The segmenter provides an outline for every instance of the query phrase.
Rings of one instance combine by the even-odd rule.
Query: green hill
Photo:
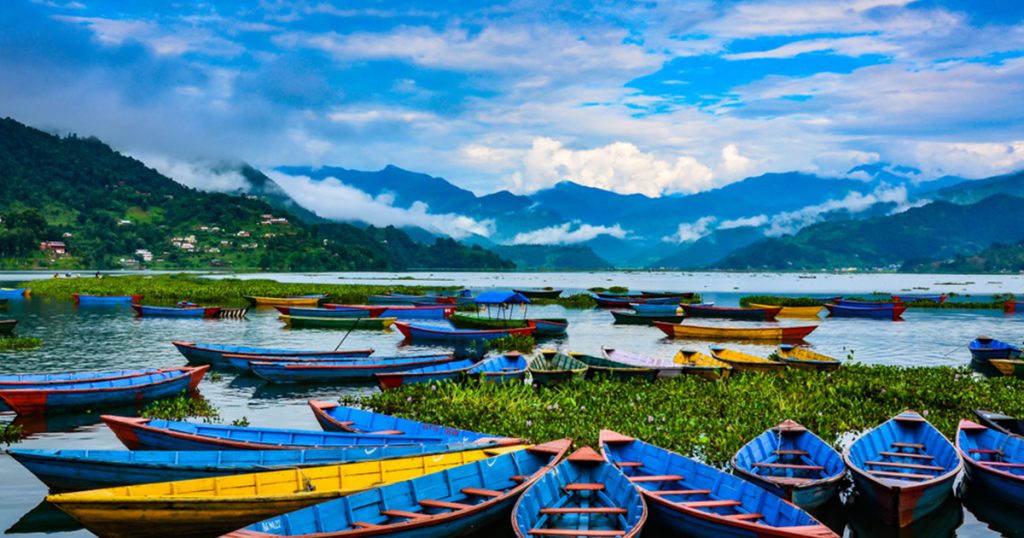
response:
[[[900,270],[908,272],[930,272],[967,274],[978,273],[1004,273],[1008,272],[1017,273],[1024,271],[1024,241],[1006,244],[998,243],[975,253],[958,255],[951,259],[943,260],[931,260],[906,263]]]
[[[972,205],[958,205],[940,201],[893,215],[857,221],[825,222],[810,226],[791,236],[762,240],[734,252],[715,265],[724,269],[828,269],[850,267],[863,269],[896,268],[911,260],[937,260],[948,259],[960,254],[975,252],[996,243],[1017,242],[1024,238],[1024,228],[1020,224],[1019,216],[1024,210],[1024,199],[1003,194],[992,196]]]
[[[307,225],[289,212],[273,208],[259,196],[268,196],[266,184],[257,196],[201,192],[182,185],[117,152],[95,138],[57,137],[7,118],[0,120],[0,253],[6,268],[110,268],[141,263],[156,268],[231,267],[237,269],[305,270],[401,270],[413,268],[509,269],[513,263],[479,247],[466,247],[450,240],[439,239],[432,245],[420,245],[396,228],[364,230],[344,224]],[[68,254],[41,250],[41,242],[64,242]],[[249,179],[263,179],[250,172]]]

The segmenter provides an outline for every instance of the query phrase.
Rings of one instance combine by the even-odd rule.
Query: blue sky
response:
[[[976,178],[1024,167],[1024,2],[949,0],[732,1],[507,3],[347,1],[169,2],[74,0],[7,0],[0,15],[0,113],[45,129],[96,135],[166,171],[193,160],[241,159],[262,167],[305,164],[377,169],[388,163],[441,176],[480,193],[504,189],[527,193],[565,179],[614,190],[654,195],[700,191],[763,172],[793,170],[840,176],[855,166],[883,161],[917,167],[929,178],[951,173]]]

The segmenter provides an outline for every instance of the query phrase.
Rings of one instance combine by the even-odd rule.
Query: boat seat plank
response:
[[[744,514],[743,513],[739,514],[734,514],[722,516],[727,519],[742,521],[762,519],[765,517],[761,514],[757,513],[748,513]]]
[[[883,451],[879,452],[879,456],[898,457],[932,460],[935,457],[930,455],[924,454],[920,454],[905,452],[900,452]]]
[[[556,515],[567,514],[621,514],[625,515],[628,511],[624,508],[614,507],[573,507],[571,508],[544,508],[540,510],[540,514]]]
[[[526,481],[528,478],[527,476],[519,475],[515,475],[508,478],[513,481],[518,483],[522,483]]]
[[[997,450],[989,449],[969,449],[968,452],[974,454],[1001,454],[1001,451]]]
[[[922,480],[928,480],[936,477],[928,475],[905,473],[890,471],[870,470],[866,472],[872,475],[885,477],[902,478]]]
[[[412,519],[420,519],[432,517],[430,515],[421,513],[401,510],[385,510],[380,512],[382,516],[383,515],[388,517]]]
[[[897,448],[909,448],[922,450],[926,449],[924,444],[915,443],[897,442],[893,442],[890,446]]]
[[[692,489],[688,490],[643,490],[652,495],[658,496],[681,495],[706,495],[711,493],[711,489]]]
[[[586,530],[564,529],[531,529],[528,534],[532,536],[548,536],[571,537],[581,536],[592,537],[617,537],[625,535],[625,531],[619,530]]]
[[[423,500],[418,502],[422,507],[433,508],[439,508],[455,510],[460,510],[470,508],[474,505],[463,503],[434,500]]]
[[[926,422],[924,418],[917,416],[906,416],[901,415],[894,417],[894,420],[901,422],[906,422],[921,423]]]
[[[784,485],[800,485],[809,483],[814,481],[814,478],[783,477],[781,476],[763,476],[764,479],[773,483]]]
[[[648,475],[646,476],[633,476],[629,477],[630,481],[636,483],[661,482],[682,481],[683,477],[679,475]]]
[[[779,449],[772,452],[773,454],[783,456],[791,455],[802,456],[808,456],[809,454],[807,451],[794,449]]]
[[[939,472],[945,471],[945,468],[939,466],[916,464],[897,462],[869,461],[864,464],[866,465],[912,469],[917,470]]]
[[[381,430],[377,431],[367,432],[368,435],[401,435],[406,432],[399,430]]]
[[[358,529],[372,529],[381,528],[385,526],[380,525],[363,522],[355,522],[350,525]]]
[[[758,467],[777,469],[809,470],[810,471],[823,471],[825,467],[814,465],[786,464],[778,463],[763,463],[759,462],[752,465]]]
[[[980,461],[977,461],[977,463],[988,466],[996,467],[1015,468],[1024,468],[1024,463],[1008,462],[981,461]]]
[[[605,488],[604,484],[594,483],[576,483],[566,485],[564,489],[567,491],[603,491]]]
[[[621,468],[640,467],[644,465],[642,462],[622,461],[624,462],[616,462],[616,465]]]
[[[491,497],[499,497],[503,495],[503,493],[499,491],[479,488],[466,487],[468,488],[462,488],[461,493],[472,496]]]
[[[706,501],[683,502],[678,504],[688,508],[710,508],[729,507],[740,506],[743,504],[739,501],[733,500],[710,500]]]

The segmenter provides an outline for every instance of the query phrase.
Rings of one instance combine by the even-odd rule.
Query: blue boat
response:
[[[448,440],[444,441],[461,443],[495,439],[497,436],[426,423],[373,412],[351,407],[343,406],[337,403],[309,400],[309,404],[317,420],[324,431],[330,431],[351,433],[394,434],[427,433],[436,434]]]
[[[409,480],[357,493],[259,522],[229,534],[225,538],[265,538],[279,536],[328,536],[341,538],[349,536],[387,536],[391,538],[430,538],[463,536],[499,521],[506,521],[517,498],[541,476],[550,470],[571,446],[571,440],[550,442]]]
[[[886,319],[896,321],[902,319],[902,313],[906,310],[906,306],[902,304],[890,303],[882,303],[877,306],[865,306],[850,304],[841,304],[827,303],[823,306],[829,311],[829,317],[852,317],[863,318]]]
[[[130,304],[137,302],[143,298],[143,295],[133,295],[113,296],[81,294],[76,294],[72,295],[75,304],[84,306],[95,305]]]
[[[604,430],[600,434],[600,446],[605,459],[619,468],[640,490],[648,505],[650,522],[673,535],[727,537],[744,538],[759,537],[794,538],[798,537],[839,538],[836,534],[802,509],[752,483],[681,455],[615,432]]]
[[[441,444],[449,442],[443,436],[430,433],[386,434],[329,432],[190,423],[153,419],[104,415],[102,419],[128,449],[137,450],[278,450],[412,444]]]
[[[1016,418],[1012,416],[985,410],[975,410],[974,412],[982,424],[996,431],[1009,435],[1024,437],[1024,419]]]
[[[647,507],[640,492],[625,475],[590,448],[580,448],[551,471],[545,474],[525,491],[514,507],[512,517],[513,528],[518,538],[537,536],[615,536],[625,538],[634,538],[640,535],[647,517]]]
[[[331,308],[309,307],[279,306],[274,307],[280,314],[302,317],[325,318],[357,318],[378,317],[373,315],[366,310],[347,308]]]
[[[104,371],[90,371],[32,374],[0,375],[0,389],[18,389],[41,388],[84,383],[116,380],[165,371],[161,369],[152,368],[148,369]],[[181,369],[170,369],[177,371]]]
[[[257,362],[285,364],[286,363],[340,363],[357,364],[382,363],[397,361],[408,361],[412,359],[421,359],[426,360],[447,358],[451,360],[451,353],[433,353],[435,354],[417,355],[375,356],[368,357],[360,356],[343,356],[322,358],[318,357],[307,357],[243,355],[226,354],[222,357],[225,365],[234,369],[248,372],[252,371],[252,363]]]
[[[765,432],[741,448],[732,459],[732,466],[741,477],[753,482],[807,510],[813,510],[835,497],[846,470],[842,457],[827,443],[795,421],[787,420]]]
[[[188,390],[195,390],[210,366],[160,370],[136,376],[104,380],[30,388],[0,390],[0,399],[12,410],[20,415],[36,415],[72,412],[115,406],[137,404],[175,395]]]
[[[831,302],[832,304],[868,308],[891,308],[897,303],[894,301],[871,301],[847,299],[841,297],[837,297],[829,301],[825,301],[826,303]]]
[[[851,472],[858,493],[885,524],[905,527],[939,507],[950,494],[954,480],[963,465],[954,445],[919,414],[913,411],[906,411],[870,431],[855,441],[846,451],[845,460]]]
[[[634,310],[637,314],[646,315],[657,315],[680,316],[684,315],[684,312],[679,304],[658,304],[636,303],[629,303],[628,306]]]
[[[172,307],[165,307],[134,304],[131,305],[138,317],[177,317],[200,318],[214,318],[218,316],[221,310],[220,306],[206,307],[187,303]]]
[[[519,328],[509,328],[489,330],[474,330],[427,326],[415,325],[401,322],[397,322],[393,325],[401,332],[406,339],[411,341],[453,343],[484,342],[512,335],[521,335],[530,336],[537,326],[531,321],[527,327]]]
[[[23,298],[30,294],[30,290],[26,288],[0,288],[0,298],[11,299],[18,299]]]
[[[968,420],[961,420],[957,430],[956,446],[961,458],[965,463],[966,476],[972,487],[990,496],[1024,509],[1024,438],[1009,435]]]
[[[468,371],[467,375],[473,378],[478,377],[486,381],[495,383],[524,382],[528,368],[528,361],[518,352],[510,352],[497,357],[482,361]]]
[[[479,449],[483,446],[499,446],[495,443],[414,444],[303,450],[223,450],[205,451],[87,450],[10,449],[9,454],[52,490],[72,491],[221,476],[365,461],[369,461]]]
[[[969,350],[974,361],[985,363],[991,359],[1019,359],[1021,355],[1021,349],[1010,344],[985,336],[979,336],[969,344]]]
[[[375,312],[377,317],[393,317],[399,319],[444,319],[450,317],[457,307],[449,304],[420,306],[398,305],[385,305],[381,306],[340,304],[325,304],[324,307],[329,308],[351,310],[359,310],[370,313],[367,317],[373,317]]]
[[[377,373],[398,372],[428,366],[445,364],[454,361],[451,355],[439,355],[437,356],[400,358],[382,360],[344,361],[268,362],[250,361],[250,369],[254,374],[272,383],[326,383],[359,380],[373,380]]]
[[[298,350],[215,344],[176,341],[171,342],[190,364],[210,364],[216,366],[231,366],[230,362],[224,359],[224,355],[283,356],[302,358],[320,358],[367,357],[373,354],[374,349],[329,351],[325,350]]]
[[[429,383],[456,380],[463,378],[469,370],[475,364],[473,360],[463,359],[437,364],[432,364],[420,367],[386,372],[379,372],[374,374],[378,386],[383,390],[387,390],[397,388],[403,385]]]

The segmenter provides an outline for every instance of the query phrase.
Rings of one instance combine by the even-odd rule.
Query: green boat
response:
[[[593,356],[575,352],[570,352],[569,355],[573,358],[578,360],[588,366],[586,377],[589,379],[600,376],[609,377],[621,380],[638,379],[644,379],[649,381],[653,381],[657,378],[659,371],[656,369],[639,367],[620,362],[603,357]]]
[[[454,327],[465,329],[489,329],[522,328],[527,327],[532,321],[536,326],[533,336],[560,336],[565,334],[568,326],[568,320],[564,318],[546,318],[510,319],[469,313],[455,312],[449,320]]]
[[[541,351],[541,353],[530,361],[529,369],[534,383],[541,386],[553,386],[566,381],[585,379],[588,368],[586,364],[577,359],[565,354],[552,351]]]
[[[3,320],[0,320],[0,334],[4,335],[8,335],[12,334],[14,329],[18,322],[18,320],[14,319],[7,319]]]
[[[291,328],[311,328],[352,329],[381,330],[388,329],[398,319],[393,317],[385,318],[328,318],[282,315],[278,318]]]

